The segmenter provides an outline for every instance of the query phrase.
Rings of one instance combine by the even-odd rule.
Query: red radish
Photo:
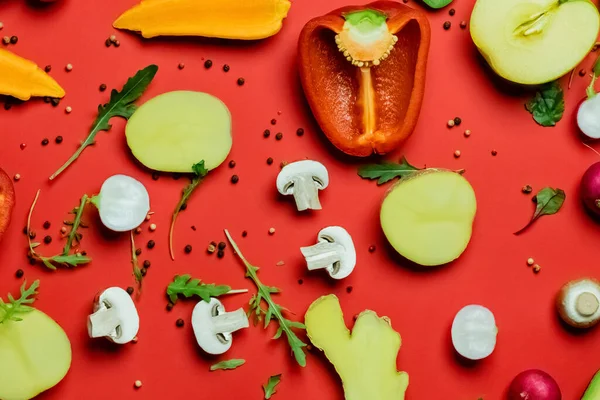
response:
[[[580,194],[586,209],[594,215],[600,217],[600,161],[591,165],[584,174],[582,178],[581,185]]]
[[[560,400],[563,398],[559,387],[555,380],[548,374],[540,370],[533,369],[524,371],[517,375],[513,380],[508,391],[508,400]]]
[[[12,211],[14,207],[15,201],[15,196],[14,187],[11,179],[0,167],[0,239],[1,239],[9,224],[11,219]]]

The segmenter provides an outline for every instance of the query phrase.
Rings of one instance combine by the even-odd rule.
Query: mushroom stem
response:
[[[333,266],[334,263],[341,261],[341,255],[345,249],[340,244],[329,242],[321,242],[309,247],[303,247],[300,249],[306,260],[309,271],[328,268]]]
[[[586,317],[594,315],[600,306],[600,303],[598,299],[593,293],[587,292],[583,292],[578,296],[576,300],[575,307],[578,313]]]
[[[232,312],[227,312],[221,313],[213,317],[213,322],[215,330],[215,333],[222,333],[220,334],[232,333],[238,330],[249,327],[249,322],[246,313],[243,308],[237,310]]]
[[[95,338],[110,336],[116,336],[116,329],[121,323],[118,313],[116,308],[108,308],[105,304],[101,304],[100,309],[88,317],[88,331],[90,337]]]
[[[298,211],[303,211],[308,209],[317,210],[322,209],[318,196],[318,187],[312,176],[306,175],[295,176],[293,183],[293,194]]]

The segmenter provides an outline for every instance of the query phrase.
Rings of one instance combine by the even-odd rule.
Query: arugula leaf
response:
[[[10,321],[19,322],[23,320],[16,315],[23,314],[33,311],[33,308],[28,305],[32,304],[35,300],[35,296],[38,294],[37,289],[39,286],[40,281],[36,280],[29,288],[26,288],[27,283],[25,280],[20,289],[21,295],[19,299],[15,300],[13,296],[9,293],[8,295],[9,303],[5,303],[0,297],[0,311],[4,312],[0,317],[0,324]]]
[[[450,4],[453,0],[423,0],[423,2],[433,9],[439,9],[444,7]]]
[[[174,260],[173,243],[173,237],[175,224],[179,213],[184,204],[186,204],[188,200],[191,195],[200,184],[203,178],[208,174],[208,170],[205,168],[205,164],[204,159],[192,166],[193,174],[191,181],[183,190],[181,198],[174,211],[172,217],[172,219],[169,231],[169,249],[172,261]]]
[[[532,223],[542,216],[556,214],[561,208],[566,198],[566,195],[564,191],[560,189],[554,189],[550,187],[545,187],[538,192],[535,197],[536,205],[536,209],[531,219],[525,227],[514,233],[518,235],[525,231]]]
[[[73,239],[77,240],[78,236],[77,230],[81,223],[81,217],[84,207],[83,200],[88,198],[84,195],[71,229],[67,242],[61,254],[49,257],[43,256],[37,253],[34,249],[38,247],[40,243],[32,243],[29,235],[27,235],[29,247],[29,257],[34,260],[40,261],[48,268],[52,270],[56,270],[57,266],[75,267],[86,264],[92,261],[90,258],[79,253],[72,254],[68,254],[71,248]],[[30,208],[27,220],[27,232],[31,232],[31,217],[40,194],[40,190],[38,190]]]
[[[136,252],[136,248],[134,240],[133,230],[130,231],[131,253],[132,254],[131,259],[133,274],[136,283],[138,287],[138,295],[141,295],[142,287],[143,277],[138,261]]]
[[[595,85],[597,79],[600,75],[600,56],[599,56],[596,61],[593,67],[592,72],[592,79],[590,83],[590,84],[586,90],[587,98],[590,99],[596,96]]]
[[[235,369],[245,364],[245,360],[241,359],[230,359],[232,360],[227,360],[219,362],[215,364],[210,367],[210,371],[223,370],[230,370]]]
[[[411,175],[416,171],[423,170],[410,164],[405,157],[402,157],[400,164],[396,163],[384,162],[377,164],[362,165],[358,170],[358,174],[361,178],[375,180],[373,179],[378,179],[377,185],[381,185],[393,179],[405,177]]]
[[[200,297],[203,301],[210,302],[210,297],[218,297],[231,292],[231,287],[226,285],[219,285],[202,283],[200,279],[192,279],[190,274],[185,274],[187,275],[175,276],[173,282],[168,285],[167,290],[167,294],[173,304],[178,300],[178,295],[182,295],[188,298],[195,295]]]
[[[307,345],[299,339],[291,328],[305,329],[304,324],[289,320],[283,316],[283,312],[288,310],[274,302],[270,294],[280,293],[279,288],[270,287],[263,284],[257,276],[257,272],[259,268],[254,266],[247,261],[243,255],[227,230],[224,230],[225,233],[234,251],[246,267],[246,277],[252,280],[258,289],[256,294],[252,297],[248,314],[255,314],[255,321],[259,320],[263,314],[266,328],[272,319],[277,321],[279,325],[277,332],[273,339],[277,339],[281,337],[282,333],[286,334],[288,342],[297,363],[302,367],[306,367],[306,355],[303,349]],[[263,301],[267,304],[267,311],[260,306]]]
[[[51,175],[49,179],[53,180],[74,162],[88,146],[94,144],[95,137],[99,131],[107,131],[112,127],[109,123],[110,119],[114,117],[121,117],[128,120],[135,111],[137,107],[134,103],[144,92],[151,82],[158,70],[158,66],[154,65],[150,65],[139,71],[127,81],[120,92],[115,89],[112,90],[108,104],[98,105],[98,115],[92,126],[91,130],[87,138],[83,141],[78,149],[55,173]]]
[[[71,224],[71,229],[67,237],[67,240],[63,250],[62,256],[67,256],[69,255],[74,239],[78,242],[81,236],[82,235],[78,233],[78,229],[81,224],[81,218],[85,207],[88,201],[88,196],[84,194],[81,199],[79,207],[74,210],[75,214],[75,218]]]
[[[532,99],[525,105],[526,109],[532,114],[534,120],[540,125],[546,127],[555,126],[557,122],[561,120],[563,116],[565,108],[564,95],[563,90],[557,82],[552,82],[542,86]]]
[[[264,398],[268,400],[272,397],[272,395],[276,393],[276,386],[280,383],[282,374],[278,374],[278,375],[271,376],[268,381],[264,386],[263,384],[263,389],[265,394]]]

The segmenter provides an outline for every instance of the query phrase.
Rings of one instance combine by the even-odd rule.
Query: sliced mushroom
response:
[[[326,188],[329,183],[329,177],[328,172],[325,166],[318,162],[310,160],[304,160],[289,164],[282,169],[278,175],[276,184],[279,192],[283,195],[293,195],[295,200],[298,211],[303,211],[308,209],[317,210],[322,209],[317,192]]]
[[[356,253],[352,238],[348,232],[343,228],[338,226],[333,226],[322,229],[318,235],[318,243],[309,247],[303,247],[300,249],[307,262],[308,269],[311,270],[325,269],[333,279],[343,279],[350,275],[354,269],[356,264]]]
[[[95,338],[104,337],[113,342],[119,344],[125,344],[131,342],[137,335],[139,328],[139,317],[134,303],[130,295],[124,290],[118,287],[111,287],[102,292],[96,299],[94,306],[94,313],[88,317],[88,331],[90,338]]]
[[[244,328],[249,328],[249,323],[248,318],[245,312],[242,308],[232,312],[226,312],[222,303],[215,298],[211,298],[210,302],[201,301],[195,306],[192,316],[192,325],[196,339],[198,344],[206,353],[216,355],[222,354],[229,350],[232,345],[232,333]]]
[[[125,232],[136,228],[143,222],[150,209],[150,204],[149,195],[146,189],[142,183],[131,177],[126,175],[114,175],[105,180],[101,188],[100,194],[92,198],[92,202],[97,206],[102,223],[108,228],[117,232]]]
[[[600,322],[600,283],[594,279],[588,278],[581,279],[569,282],[563,286],[558,294],[556,303],[558,312],[564,322],[571,326],[578,328],[588,328],[593,326]]]

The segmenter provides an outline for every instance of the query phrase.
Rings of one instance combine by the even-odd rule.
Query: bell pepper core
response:
[[[306,97],[316,120],[327,137],[338,149],[350,155],[365,157],[374,153],[384,154],[394,150],[412,133],[417,121],[423,97],[427,58],[430,40],[430,27],[425,13],[400,3],[389,1],[378,1],[367,5],[345,7],[309,21],[302,30],[299,41],[299,73]]]

